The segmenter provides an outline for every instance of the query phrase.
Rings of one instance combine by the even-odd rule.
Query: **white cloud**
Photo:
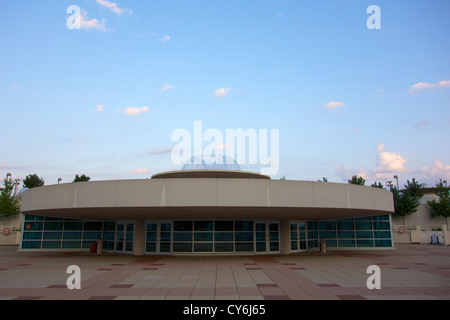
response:
[[[172,148],[170,146],[169,148],[161,149],[155,149],[150,152],[150,155],[155,155],[171,153],[172,152]]]
[[[103,111],[104,110],[104,106],[103,105],[99,105],[95,108],[95,112],[99,113]]]
[[[350,179],[352,176],[357,175],[362,177],[367,180],[374,179],[383,179],[387,178],[391,180],[394,175],[407,172],[409,170],[404,166],[407,161],[401,154],[387,151],[384,151],[385,145],[381,143],[377,148],[377,153],[376,168],[366,168],[355,170],[348,168],[342,165],[335,166],[335,170],[339,176],[343,179]]]
[[[127,12],[132,13],[132,10],[127,9],[119,8],[117,4],[106,0],[97,0],[96,2],[103,7],[108,9],[114,13],[120,16],[122,13]]]
[[[409,91],[409,94],[413,94],[418,92],[424,89],[431,88],[450,88],[450,81],[446,80],[441,80],[440,82],[434,83],[420,82],[412,86]]]
[[[222,88],[214,90],[214,94],[217,98],[222,99],[224,99],[227,95],[230,90],[231,92],[231,88]]]
[[[433,180],[437,182],[440,178],[441,179],[445,180],[450,178],[450,165],[445,165],[439,160],[437,160],[431,168],[424,166],[422,167],[418,170],[421,175],[421,179],[425,179],[430,181],[431,183]]]
[[[334,101],[332,101],[324,105],[321,106],[324,107],[326,109],[330,110],[340,108],[345,106],[346,105],[342,102]]]
[[[378,155],[377,156],[377,167],[371,171],[375,174],[375,178],[383,178],[388,175],[389,177],[393,174],[403,172],[407,170],[404,166],[407,161],[400,155],[402,154],[384,151],[385,144],[380,144],[377,148]]]
[[[138,108],[134,107],[130,107],[124,110],[123,113],[127,114],[129,116],[138,116],[142,114],[144,114],[150,111],[150,109],[146,106],[145,106]]]
[[[132,173],[137,174],[148,174],[152,172],[153,171],[152,169],[148,169],[140,168],[141,169],[136,169],[132,170]]]
[[[10,86],[11,89],[15,89],[19,87],[19,84],[16,83]]]
[[[165,35],[167,36],[165,36],[162,38],[160,38],[160,41],[165,42],[170,40],[171,38],[172,37]]]
[[[81,10],[81,15],[78,16],[77,21],[75,21],[75,24],[79,25],[80,27],[81,28],[86,30],[95,29],[103,31],[106,31],[106,19],[102,19],[101,23],[96,19],[95,18],[90,20],[89,21],[87,17],[87,13],[85,10]]]
[[[175,86],[167,84],[165,84],[161,89],[162,92],[176,88],[175,87]]]

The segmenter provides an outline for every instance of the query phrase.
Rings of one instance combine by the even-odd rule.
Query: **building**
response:
[[[393,248],[391,215],[394,210],[392,193],[383,189],[357,185],[304,181],[274,180],[261,174],[235,170],[181,170],[154,175],[152,179],[84,182],[47,186],[25,191],[22,196],[21,210],[24,215],[20,251],[58,251],[89,250],[100,238],[103,251],[136,255],[221,254],[287,254],[320,249],[320,239],[326,239],[328,249]]]

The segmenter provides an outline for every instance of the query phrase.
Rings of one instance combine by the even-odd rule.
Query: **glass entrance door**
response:
[[[160,254],[171,254],[172,250],[171,246],[172,232],[172,222],[148,222],[146,230],[146,253],[149,254],[159,255]]]
[[[124,253],[131,254],[134,252],[134,232],[135,226],[134,222],[118,222],[116,226],[116,232],[115,251],[120,253]]]
[[[306,251],[307,249],[307,236],[306,223],[304,222],[291,222],[290,225],[290,230],[291,248],[291,252],[297,252]]]
[[[272,222],[260,222],[262,223],[257,222],[255,225],[255,241],[256,245],[255,247],[256,253],[280,253],[279,238],[279,224],[276,222],[270,223]]]

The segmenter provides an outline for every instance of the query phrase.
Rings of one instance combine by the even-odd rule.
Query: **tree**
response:
[[[436,184],[436,189],[435,194],[439,197],[439,201],[433,200],[427,202],[430,208],[431,216],[434,217],[441,216],[447,218],[450,216],[450,188],[446,184],[446,180],[444,185],[443,179],[440,179],[440,182]]]
[[[361,178],[363,177],[359,177],[356,175],[354,176],[353,176],[351,180],[348,180],[349,185],[350,184],[361,185],[365,185],[365,179]]]
[[[391,188],[391,192],[393,193],[394,203],[394,207],[395,211],[393,215],[395,217],[399,217],[401,216],[403,220],[403,224],[405,224],[404,217],[412,214],[416,212],[420,204],[420,199],[423,195],[422,189],[424,187],[413,178],[412,183],[408,180],[404,190],[400,191],[395,188]]]
[[[25,178],[23,182],[23,186],[29,189],[44,186],[45,182],[42,178],[38,177],[37,174],[33,174],[33,175],[30,174]]]
[[[325,177],[323,177],[323,180],[320,180],[319,178],[318,182],[328,182],[328,179]]]
[[[20,209],[18,203],[18,198],[13,195],[11,195],[13,191],[14,187],[14,182],[10,179],[4,179],[4,189],[1,191],[0,196],[0,215],[2,215],[6,217],[8,217],[20,214]]]
[[[376,183],[378,182],[374,182],[371,186],[377,188],[383,189],[384,187],[380,182]]]
[[[86,182],[91,180],[92,179],[84,174],[80,176],[77,174],[75,177],[74,181],[72,182]]]

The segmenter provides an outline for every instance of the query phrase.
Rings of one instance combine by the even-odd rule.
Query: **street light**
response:
[[[399,190],[399,185],[398,176],[396,175],[395,174],[394,179],[396,179],[397,183],[397,190]]]
[[[388,187],[389,185],[389,189],[390,191],[393,186],[392,181],[387,181],[386,186]]]

